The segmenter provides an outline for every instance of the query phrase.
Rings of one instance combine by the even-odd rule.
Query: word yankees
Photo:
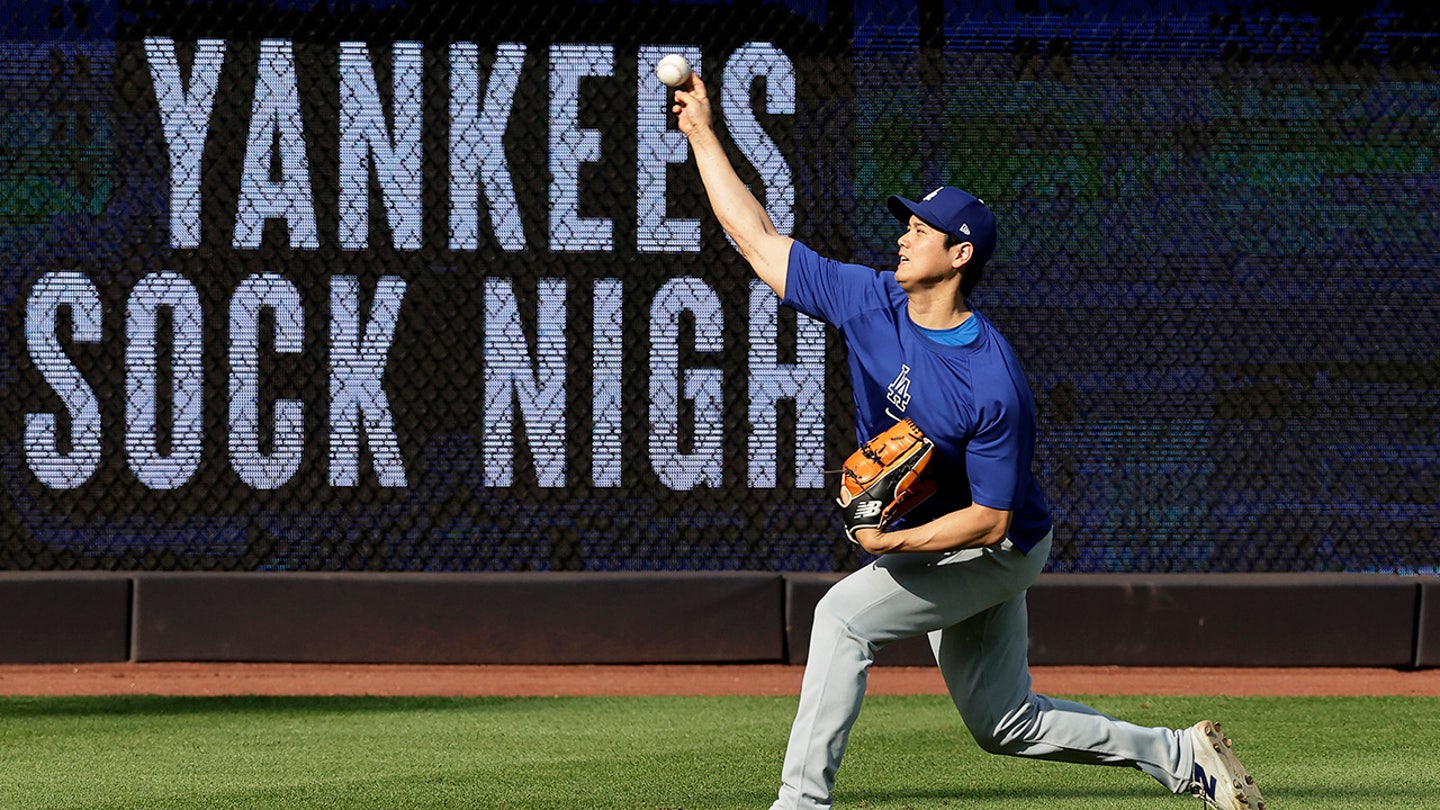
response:
[[[394,250],[419,250],[422,246],[424,200],[425,56],[420,42],[394,42],[389,55],[391,85],[383,96],[370,48],[365,42],[341,42],[338,47],[338,107],[333,121],[307,121],[303,114],[301,73],[292,41],[273,38],[259,42],[231,241],[235,249],[258,249],[268,220],[284,224],[291,250],[313,250],[320,245],[310,151],[315,126],[331,125],[338,136],[338,166],[315,167],[325,173],[338,170],[337,239],[342,250],[370,248],[371,172],[378,183]],[[513,116],[545,116],[550,252],[607,252],[616,250],[613,217],[582,215],[582,178],[602,161],[606,132],[582,125],[583,80],[612,78],[616,70],[616,49],[610,44],[554,44],[549,47],[546,109],[517,111],[515,102],[528,54],[524,43],[500,43],[485,72],[477,45],[458,41],[448,46],[448,129],[448,248],[458,252],[480,248],[483,196],[497,245],[506,253],[529,250],[505,140]],[[230,133],[211,130],[228,42],[203,38],[195,43],[187,76],[172,39],[156,37],[144,42],[169,159],[171,247],[192,248],[202,244],[202,170],[207,142]],[[795,113],[795,68],[788,56],[770,43],[746,43],[724,61],[725,83],[712,89],[734,144],[757,171],[763,188],[757,188],[781,233],[793,229],[794,180],[779,147],[758,121],[755,102],[770,116]],[[700,250],[700,220],[667,215],[667,167],[688,160],[688,142],[667,120],[670,92],[648,68],[671,50],[700,65],[701,51],[696,47],[640,46],[636,55],[635,176],[636,252],[685,253]],[[763,80],[763,99],[752,103],[750,88]]]

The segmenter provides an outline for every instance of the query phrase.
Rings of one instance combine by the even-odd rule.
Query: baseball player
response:
[[[966,302],[996,244],[996,221],[982,200],[954,187],[939,187],[918,200],[890,196],[887,207],[903,226],[894,273],[828,259],[777,231],[765,210],[739,178],[714,130],[705,82],[694,75],[676,90],[674,110],[693,151],[704,188],[719,222],[758,276],[789,306],[834,326],[845,339],[861,441],[908,419],[933,443],[934,494],[893,524],[861,526],[847,524],[847,534],[877,559],[835,584],[817,606],[799,702],[782,769],[782,783],[772,810],[831,807],[834,781],[865,691],[868,670],[879,647],[898,639],[927,634],[947,687],[968,729],[984,751],[1065,762],[1137,767],[1175,793],[1199,795],[1207,806],[1227,810],[1263,810],[1262,797],[1213,721],[1183,729],[1141,727],[1103,715],[1087,706],[1035,694],[1028,668],[1026,591],[1042,570],[1052,545],[1052,524],[1043,492],[1031,472],[1035,435],[1034,402],[1020,364],[1003,336]]]

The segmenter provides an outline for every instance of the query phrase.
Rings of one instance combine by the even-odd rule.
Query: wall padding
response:
[[[1414,659],[1419,582],[1416,578],[1360,574],[1184,575],[1043,574],[1028,593],[1030,660],[1035,665],[1232,666],[1411,666]],[[792,663],[805,662],[814,607],[838,575],[787,575],[787,652]],[[879,651],[876,664],[933,665],[928,645],[921,639],[906,639]],[[1440,664],[1440,584],[1431,583],[1430,645],[1428,666]]]
[[[1217,666],[1411,666],[1419,583],[1412,577],[1354,574],[1140,575],[1056,575],[1046,575],[1029,593],[1031,662],[1035,664]]]
[[[0,663],[87,663],[124,661],[128,658],[131,581],[127,574],[25,573],[0,573]]]
[[[1440,579],[1426,578],[1420,585],[1420,603],[1417,611],[1418,619],[1415,648],[1415,667],[1440,667]]]
[[[782,580],[779,574],[726,572],[685,574],[623,573],[370,574],[337,573],[141,574],[136,577],[134,657],[138,660],[519,664],[780,661],[783,656]]]

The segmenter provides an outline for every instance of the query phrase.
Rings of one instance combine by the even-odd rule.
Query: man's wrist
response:
[[[691,129],[687,136],[693,148],[700,146],[719,146],[719,139],[712,126],[696,126]]]

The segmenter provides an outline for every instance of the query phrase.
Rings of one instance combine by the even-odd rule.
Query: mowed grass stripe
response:
[[[124,697],[0,698],[0,809],[223,808],[294,810],[301,808],[517,808],[595,810],[695,810],[768,807],[778,783],[781,756],[795,706],[794,697],[494,698]],[[1186,725],[1206,715],[1223,721],[1245,763],[1261,779],[1271,809],[1440,808],[1440,698],[1258,698],[1081,696],[1093,707],[1142,725]],[[944,696],[875,696],[866,701],[837,787],[836,807],[890,810],[937,807],[1096,810],[1188,806],[1139,772],[993,757],[979,750]]]

